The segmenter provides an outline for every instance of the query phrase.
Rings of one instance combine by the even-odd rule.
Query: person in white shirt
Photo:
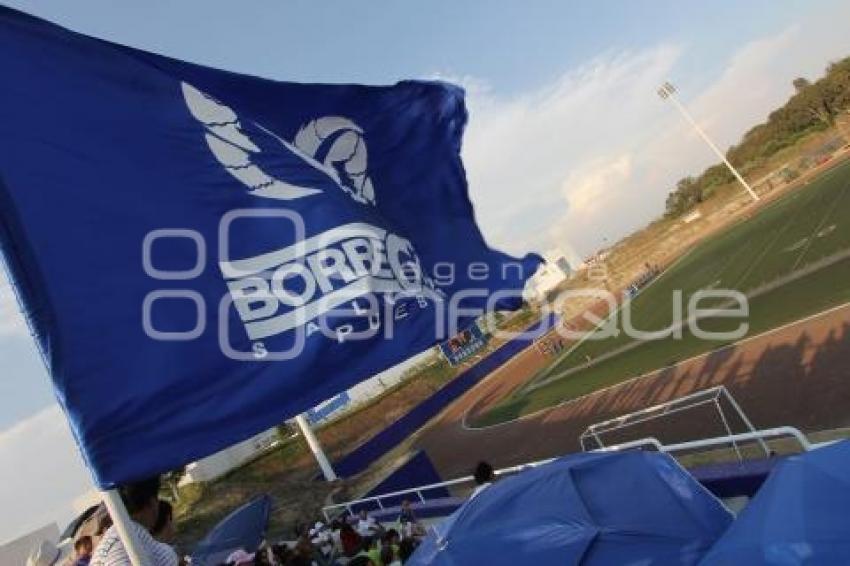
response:
[[[356,530],[361,537],[373,537],[379,534],[382,529],[375,519],[367,513],[368,512],[364,509],[360,511]]]
[[[149,531],[156,523],[160,509],[158,496],[160,485],[159,477],[149,479],[121,486],[119,492],[131,519],[129,527],[139,544],[145,566],[178,566],[180,560],[172,547],[164,543],[156,541]],[[93,552],[90,566],[131,566],[130,558],[114,524],[103,535]]]
[[[312,544],[321,552],[324,557],[331,557],[334,552],[334,543],[332,534],[321,521],[317,521],[314,526],[308,533]]]

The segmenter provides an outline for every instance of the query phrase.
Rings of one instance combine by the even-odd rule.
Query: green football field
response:
[[[745,320],[749,327],[744,337],[760,333],[850,300],[850,252],[850,223],[850,161],[824,173],[804,187],[791,193],[694,248],[644,289],[629,303],[633,328],[647,331],[668,328],[674,319],[674,292],[681,290],[686,316],[688,300],[695,291],[707,289],[733,289],[748,295],[749,313]],[[472,424],[481,426],[505,421],[582,395],[627,379],[727,345],[730,341],[699,339],[684,328],[680,339],[638,340],[623,332],[610,337],[602,326],[596,333],[592,332],[576,346],[557,357],[551,365],[532,377],[526,385],[479,417]],[[700,327],[713,331],[731,330],[741,325],[741,319],[707,317],[700,319]],[[613,318],[618,329],[623,327],[622,312]],[[729,305],[718,299],[714,306]],[[709,300],[700,307],[712,306]]]

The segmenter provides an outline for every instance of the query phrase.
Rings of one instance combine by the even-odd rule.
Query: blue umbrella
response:
[[[706,557],[704,563],[713,565],[728,564],[850,564],[850,440],[838,443],[784,459],[772,472],[752,500]]]
[[[410,564],[448,566],[533,564],[537,566],[577,564],[603,565],[642,564],[695,564],[730,524],[732,517],[727,509],[666,454],[637,452],[575,454],[495,483],[466,503],[429,535],[411,559]]]
[[[243,549],[247,552],[252,553],[256,551],[264,539],[268,522],[271,504],[271,499],[269,495],[263,495],[255,498],[233,511],[215,526],[198,545],[192,555],[192,566],[220,565],[234,550]]]

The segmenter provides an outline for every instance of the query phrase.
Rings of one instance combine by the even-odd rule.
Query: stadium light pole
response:
[[[665,82],[657,91],[658,95],[664,100],[670,100],[685,119],[716,154],[725,164],[735,177],[747,191],[754,201],[759,201],[760,199],[753,189],[728,160],[725,155],[713,142],[679,101],[675,95],[677,89],[669,82]]]
[[[337,480],[338,478],[333,468],[322,447],[314,433],[309,423],[303,414],[299,414],[295,419],[298,426],[317,462],[326,480],[330,482]]]

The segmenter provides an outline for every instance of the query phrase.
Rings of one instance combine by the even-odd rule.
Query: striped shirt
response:
[[[131,521],[131,528],[140,546],[140,550],[144,555],[142,559],[145,566],[176,566],[180,563],[177,554],[169,545],[156,541],[144,527],[134,521]],[[131,566],[131,562],[117,531],[113,524],[106,532],[93,551],[90,566]]]

